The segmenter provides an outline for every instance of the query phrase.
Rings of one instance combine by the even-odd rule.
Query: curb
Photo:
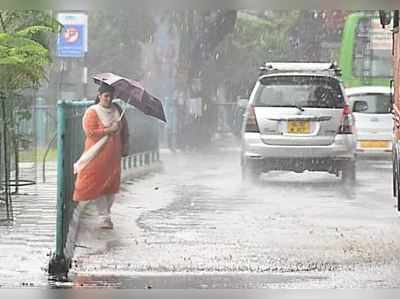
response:
[[[79,230],[79,225],[81,212],[83,211],[87,203],[88,202],[82,203],[84,204],[79,204],[75,210],[71,221],[66,244],[64,251],[68,257],[72,258],[74,253],[74,249],[77,235]],[[121,176],[122,182],[143,176],[144,175],[161,170],[162,168],[162,163],[160,162],[155,163],[155,165],[145,166],[138,169],[133,169]]]

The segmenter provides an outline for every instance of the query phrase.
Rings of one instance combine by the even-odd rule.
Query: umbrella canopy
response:
[[[130,79],[128,79],[112,73],[101,73],[103,74],[98,74],[93,77],[95,83],[98,84],[104,83],[113,87],[114,89],[114,97],[122,100],[134,106],[138,109],[146,114],[154,117],[166,122],[164,110],[161,101],[155,97],[151,95],[142,87],[140,83]]]

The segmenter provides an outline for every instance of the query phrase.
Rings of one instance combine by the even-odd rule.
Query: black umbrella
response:
[[[155,97],[151,95],[143,88],[139,82],[116,75],[112,73],[101,73],[103,74],[98,74],[93,77],[95,83],[98,84],[104,83],[113,87],[114,89],[114,97],[122,100],[134,106],[138,109],[146,114],[154,117],[166,122],[164,110],[161,101]]]

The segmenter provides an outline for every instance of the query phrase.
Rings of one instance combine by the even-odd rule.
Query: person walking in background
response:
[[[86,136],[84,152],[80,159],[74,164],[74,171],[77,175],[75,185],[73,200],[77,202],[83,202],[94,201],[99,215],[101,218],[101,228],[108,229],[113,229],[113,223],[111,220],[111,208],[115,199],[115,195],[120,191],[121,173],[121,157],[128,154],[129,135],[126,118],[121,117],[121,108],[117,105],[112,103],[113,97],[113,88],[103,83],[99,88],[95,104],[86,111],[83,118],[83,129]]]

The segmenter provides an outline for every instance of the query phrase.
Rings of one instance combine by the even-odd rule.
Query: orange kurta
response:
[[[101,149],[97,155],[80,171],[76,179],[75,184],[74,196],[73,197],[75,201],[82,201],[93,200],[104,195],[118,193],[120,188],[121,172],[121,153],[122,149],[120,132],[110,136],[105,145]],[[104,136],[104,127],[99,118],[95,110],[89,109],[86,113],[83,123],[83,128],[86,135],[85,147],[85,151],[95,144]]]

